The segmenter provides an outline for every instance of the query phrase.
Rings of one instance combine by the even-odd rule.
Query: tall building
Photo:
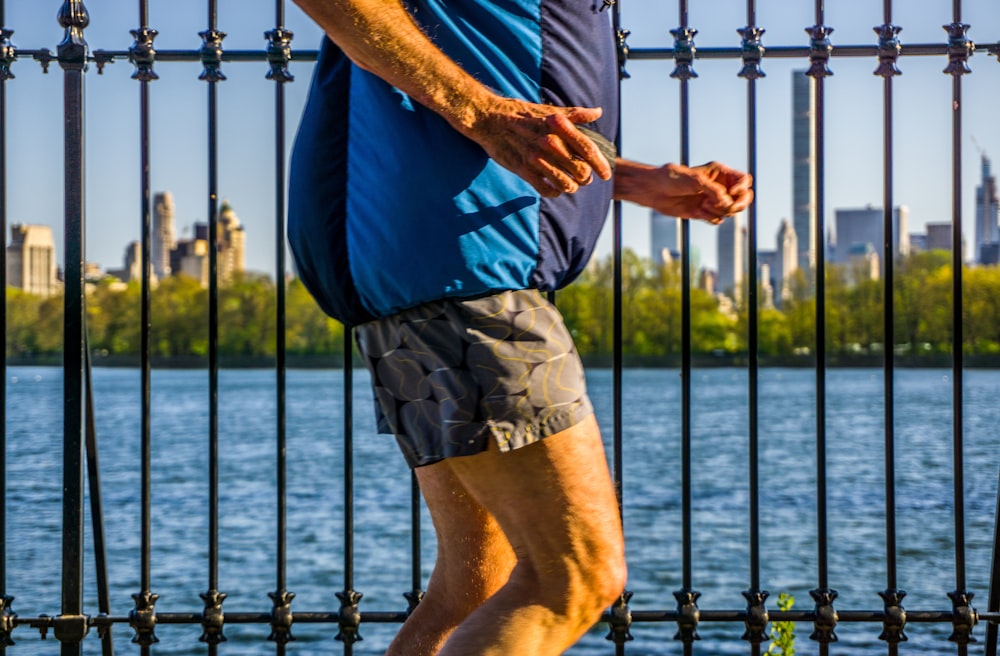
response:
[[[717,260],[718,266],[717,287],[718,291],[738,301],[741,299],[745,269],[747,242],[747,233],[744,227],[741,213],[733,216],[724,221],[718,228],[717,241]]]
[[[776,270],[773,276],[777,282],[780,289],[778,297],[782,303],[791,298],[791,285],[793,274],[799,269],[798,244],[798,238],[794,227],[787,219],[783,219],[776,236],[777,242],[777,253]]]
[[[650,228],[651,258],[656,267],[673,261],[680,262],[682,255],[682,224],[680,219],[662,214],[653,210],[650,215]],[[697,246],[690,245],[690,269],[693,277],[701,268],[700,250]]]
[[[218,250],[218,271],[219,279],[222,284],[228,284],[233,280],[234,274],[245,270],[245,231],[238,217],[228,201],[224,200],[220,208],[217,228]]]
[[[792,164],[793,224],[795,232],[798,237],[798,268],[808,271],[814,267],[816,262],[815,243],[817,223],[815,199],[816,195],[816,183],[813,164],[815,158],[814,147],[815,143],[813,122],[814,104],[811,90],[812,78],[808,77],[805,70],[794,70],[792,74],[792,138],[793,160]]]
[[[655,265],[660,266],[669,261],[679,259],[681,247],[681,224],[679,219],[651,210],[650,217],[650,231],[651,257]]]
[[[1000,244],[1000,205],[996,177],[991,174],[991,162],[984,154],[981,159],[981,183],[976,189],[975,240],[975,254],[976,262],[980,264],[996,264],[994,255],[998,249],[993,245]]]
[[[846,264],[854,257],[870,251],[879,254],[880,261],[883,250],[883,209],[869,206],[865,208],[837,209],[835,213],[836,235],[836,245],[832,253],[832,262]],[[896,258],[909,255],[908,209],[906,206],[897,206],[893,212],[892,249]]]
[[[55,248],[51,227],[42,225],[14,224],[11,227],[11,242],[7,247],[7,260],[6,273],[8,286],[24,290],[25,292],[42,296],[49,296],[58,292],[60,287],[56,275]]]
[[[176,246],[174,222],[174,202],[171,192],[155,193],[153,200],[152,229],[150,248],[150,257],[153,270],[157,277],[162,278],[171,274],[171,252]]]

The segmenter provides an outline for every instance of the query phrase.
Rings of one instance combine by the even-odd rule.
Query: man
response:
[[[390,656],[555,655],[570,647],[620,595],[625,583],[623,535],[603,446],[585,389],[581,365],[559,314],[539,293],[566,285],[587,265],[612,197],[637,202],[670,215],[717,221],[748,206],[752,196],[750,177],[721,165],[652,167],[619,158],[607,149],[616,129],[616,60],[607,12],[601,0],[409,0],[405,7],[396,0],[295,0],[327,33],[296,144],[291,176],[289,236],[302,278],[326,312],[352,326],[373,377],[380,431],[393,433],[416,474],[438,535],[438,557],[424,597],[389,648]]]

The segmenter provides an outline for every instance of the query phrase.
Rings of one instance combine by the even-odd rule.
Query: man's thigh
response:
[[[495,517],[517,554],[541,560],[558,559],[576,553],[583,557],[603,554],[618,558],[623,550],[622,532],[617,500],[596,421],[592,415],[583,421],[557,434],[523,448],[504,453],[495,449],[473,456],[445,460],[463,487]]]

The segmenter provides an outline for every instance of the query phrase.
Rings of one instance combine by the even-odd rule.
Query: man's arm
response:
[[[548,197],[575,191],[590,180],[593,172],[605,180],[611,177],[611,166],[592,142],[573,126],[594,121],[602,114],[599,108],[557,107],[501,97],[473,78],[432,43],[398,0],[295,0],[356,65],[376,75],[444,118],[453,128],[482,146],[489,156],[533,185],[538,192]]]
[[[716,162],[694,167],[672,164],[656,167],[618,158],[615,169],[614,194],[616,199],[632,201],[670,216],[701,219],[717,224],[726,217],[744,210],[753,199],[752,177]]]

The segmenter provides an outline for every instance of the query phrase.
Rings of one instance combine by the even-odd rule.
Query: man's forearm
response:
[[[313,19],[356,65],[371,72],[404,92],[445,119],[456,129],[464,134],[469,134],[484,109],[497,98],[495,94],[467,73],[434,45],[398,0],[294,0]]]

